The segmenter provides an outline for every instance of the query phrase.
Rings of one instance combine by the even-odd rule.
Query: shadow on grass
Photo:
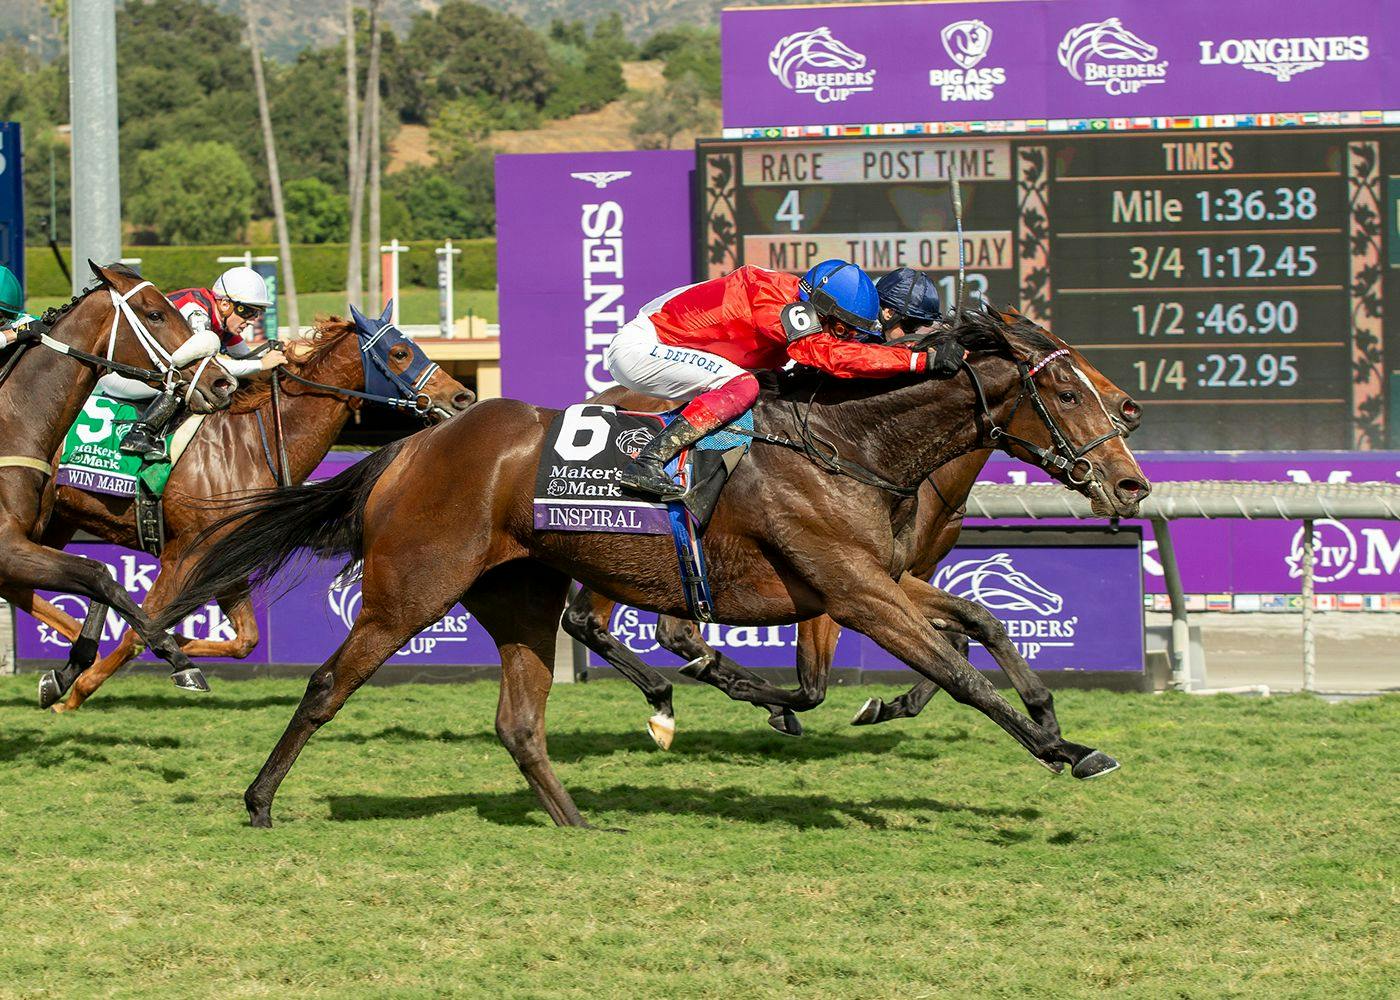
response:
[[[922,796],[888,797],[859,801],[841,800],[825,794],[763,794],[736,787],[702,789],[622,784],[595,790],[581,790],[574,798],[582,811],[663,815],[686,814],[758,824],[782,824],[801,829],[835,829],[855,823],[871,829],[885,829],[888,823],[880,811],[962,814],[995,822],[999,838],[1019,841],[1031,838],[1030,832],[1005,830],[1006,820],[1036,821],[1042,815],[1036,808],[990,808],[946,802]],[[326,796],[331,819],[338,822],[389,819],[418,819],[470,808],[486,821],[507,826],[548,825],[547,817],[535,796],[527,790],[510,792],[449,794],[422,796],[354,795]]]
[[[747,756],[782,759],[788,761],[817,760],[889,753],[897,749],[902,758],[932,759],[938,756],[939,744],[968,740],[967,730],[926,731],[916,734],[895,731],[809,734],[797,739],[774,733],[760,722],[752,732],[703,729],[680,729],[675,744],[668,755],[683,760],[710,759],[731,761]],[[577,762],[592,758],[635,752],[663,754],[643,731],[631,732],[581,731],[551,732],[548,737],[549,757],[556,762]],[[317,736],[318,741],[364,744],[383,742],[409,742],[467,744],[500,747],[495,731],[466,733],[449,730],[430,732],[397,725],[370,732],[344,732],[324,731]]]
[[[175,737],[134,735],[130,737],[78,732],[51,732],[20,732],[0,740],[0,763],[18,762],[35,764],[41,767],[61,766],[75,762],[109,764],[112,760],[100,750],[124,748],[173,749],[182,747],[182,742]]]
[[[93,696],[92,704],[85,704],[81,711],[85,713],[107,706],[114,708],[131,708],[147,710],[200,708],[227,711],[244,711],[285,705],[289,710],[294,709],[301,696],[300,692],[283,696],[242,697],[225,695],[218,691],[210,695],[183,693],[172,689],[171,694],[122,694],[119,685],[110,693],[105,689]],[[34,697],[8,697],[0,700],[0,708],[33,708],[37,716],[40,710]]]

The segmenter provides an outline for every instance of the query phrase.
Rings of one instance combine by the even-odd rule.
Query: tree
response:
[[[541,108],[557,83],[557,72],[547,53],[542,38],[518,19],[463,0],[447,0],[436,14],[420,14],[414,20],[405,48],[411,75],[416,79],[427,118],[431,116],[442,102],[464,97],[478,97],[506,103],[525,103]]]
[[[718,31],[704,31],[697,33],[673,50],[666,58],[666,65],[663,73],[667,80],[678,81],[686,76],[693,76],[706,97],[717,101],[721,95],[721,69]]]
[[[282,266],[281,275],[288,306],[288,324],[293,337],[300,336],[299,312],[292,252],[282,194],[281,177],[279,169],[262,59],[258,44],[253,8],[249,0],[244,0],[248,34],[263,141]],[[271,339],[276,339],[278,333],[275,329],[271,331]]]
[[[492,155],[479,149],[463,153],[449,173],[414,165],[385,179],[386,202],[397,205],[406,212],[406,228],[409,239],[471,238],[494,235],[495,221],[494,196],[494,164]],[[403,235],[395,225],[396,235]]]
[[[670,148],[676,135],[682,132],[707,130],[714,126],[715,112],[713,106],[706,101],[702,86],[695,77],[687,75],[678,80],[668,81],[663,87],[648,93],[637,102],[631,133],[642,148]]]
[[[319,178],[306,178],[287,183],[284,189],[289,231],[292,239],[298,243],[344,242],[348,234],[348,212],[345,198]]]
[[[127,203],[133,223],[151,228],[161,242],[203,244],[240,241],[252,213],[254,179],[237,151],[226,143],[211,141],[192,143],[176,140],[138,154],[133,169],[134,183],[128,190]]]

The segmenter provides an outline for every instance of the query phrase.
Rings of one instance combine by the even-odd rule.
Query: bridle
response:
[[[372,334],[365,334],[356,329],[365,377],[366,391],[356,390],[314,382],[284,368],[279,370],[282,375],[304,386],[327,393],[379,404],[391,408],[410,412],[425,419],[434,407],[432,399],[424,390],[429,380],[439,369],[439,364],[429,361],[416,374],[411,367],[403,373],[393,372],[386,353],[375,349],[388,331],[393,330],[405,343],[411,343],[394,325],[388,324]],[[368,391],[378,384],[382,384],[394,393]]]
[[[112,323],[108,333],[105,356],[90,353],[58,340],[50,335],[56,323],[51,324],[45,320],[53,314],[46,313],[44,318],[17,328],[13,354],[0,371],[0,386],[11,376],[21,357],[32,347],[41,346],[90,366],[100,372],[109,371],[143,382],[160,384],[168,392],[185,381],[178,368],[195,360],[199,355],[178,361],[176,357],[194,338],[173,353],[168,352],[149,331],[128,301],[145,287],[155,287],[148,281],[142,281],[124,293],[119,293],[113,288],[107,287],[113,306]],[[126,318],[130,330],[153,364],[154,368],[144,368],[113,360],[121,318]],[[212,353],[204,357],[204,361],[189,384],[192,389],[212,357]]]
[[[1097,447],[1124,434],[1122,427],[1110,418],[1113,429],[1093,439],[1077,449],[1072,446],[1058,423],[1048,409],[1034,381],[1035,376],[1052,361],[1070,353],[1066,348],[1060,348],[1046,355],[1033,365],[1015,361],[1022,387],[1003,426],[993,419],[979,376],[965,358],[961,366],[967,373],[973,387],[979,415],[987,424],[987,436],[993,446],[1005,449],[1008,444],[1017,446],[1032,456],[1039,465],[1049,471],[1062,471],[1071,487],[1084,487],[1094,482],[1092,464],[1086,456]],[[1046,449],[1007,430],[1022,402],[1027,398],[1051,436],[1051,449]],[[1082,478],[1076,474],[1082,466],[1084,473]]]

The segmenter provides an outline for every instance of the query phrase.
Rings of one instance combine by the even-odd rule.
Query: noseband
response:
[[[1007,444],[1018,446],[1032,456],[1044,469],[1062,472],[1073,487],[1087,486],[1094,481],[1092,465],[1086,456],[1093,450],[1106,442],[1125,435],[1121,427],[1114,423],[1114,429],[1093,439],[1078,449],[1074,448],[1045,404],[1033,378],[1052,361],[1070,353],[1063,347],[1050,353],[1032,366],[1020,360],[1016,364],[1022,388],[1015,401],[1004,425],[998,425],[993,417],[977,372],[964,358],[961,366],[967,373],[973,387],[979,412],[988,425],[988,437],[994,446],[1005,448]],[[1007,430],[1022,402],[1028,400],[1049,432],[1052,446],[1048,450]],[[1083,476],[1078,475],[1082,466]]]

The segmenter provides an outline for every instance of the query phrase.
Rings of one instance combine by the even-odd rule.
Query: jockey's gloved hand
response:
[[[938,338],[933,347],[927,349],[926,371],[929,377],[936,379],[948,379],[957,374],[967,354],[966,350],[951,335]]]

